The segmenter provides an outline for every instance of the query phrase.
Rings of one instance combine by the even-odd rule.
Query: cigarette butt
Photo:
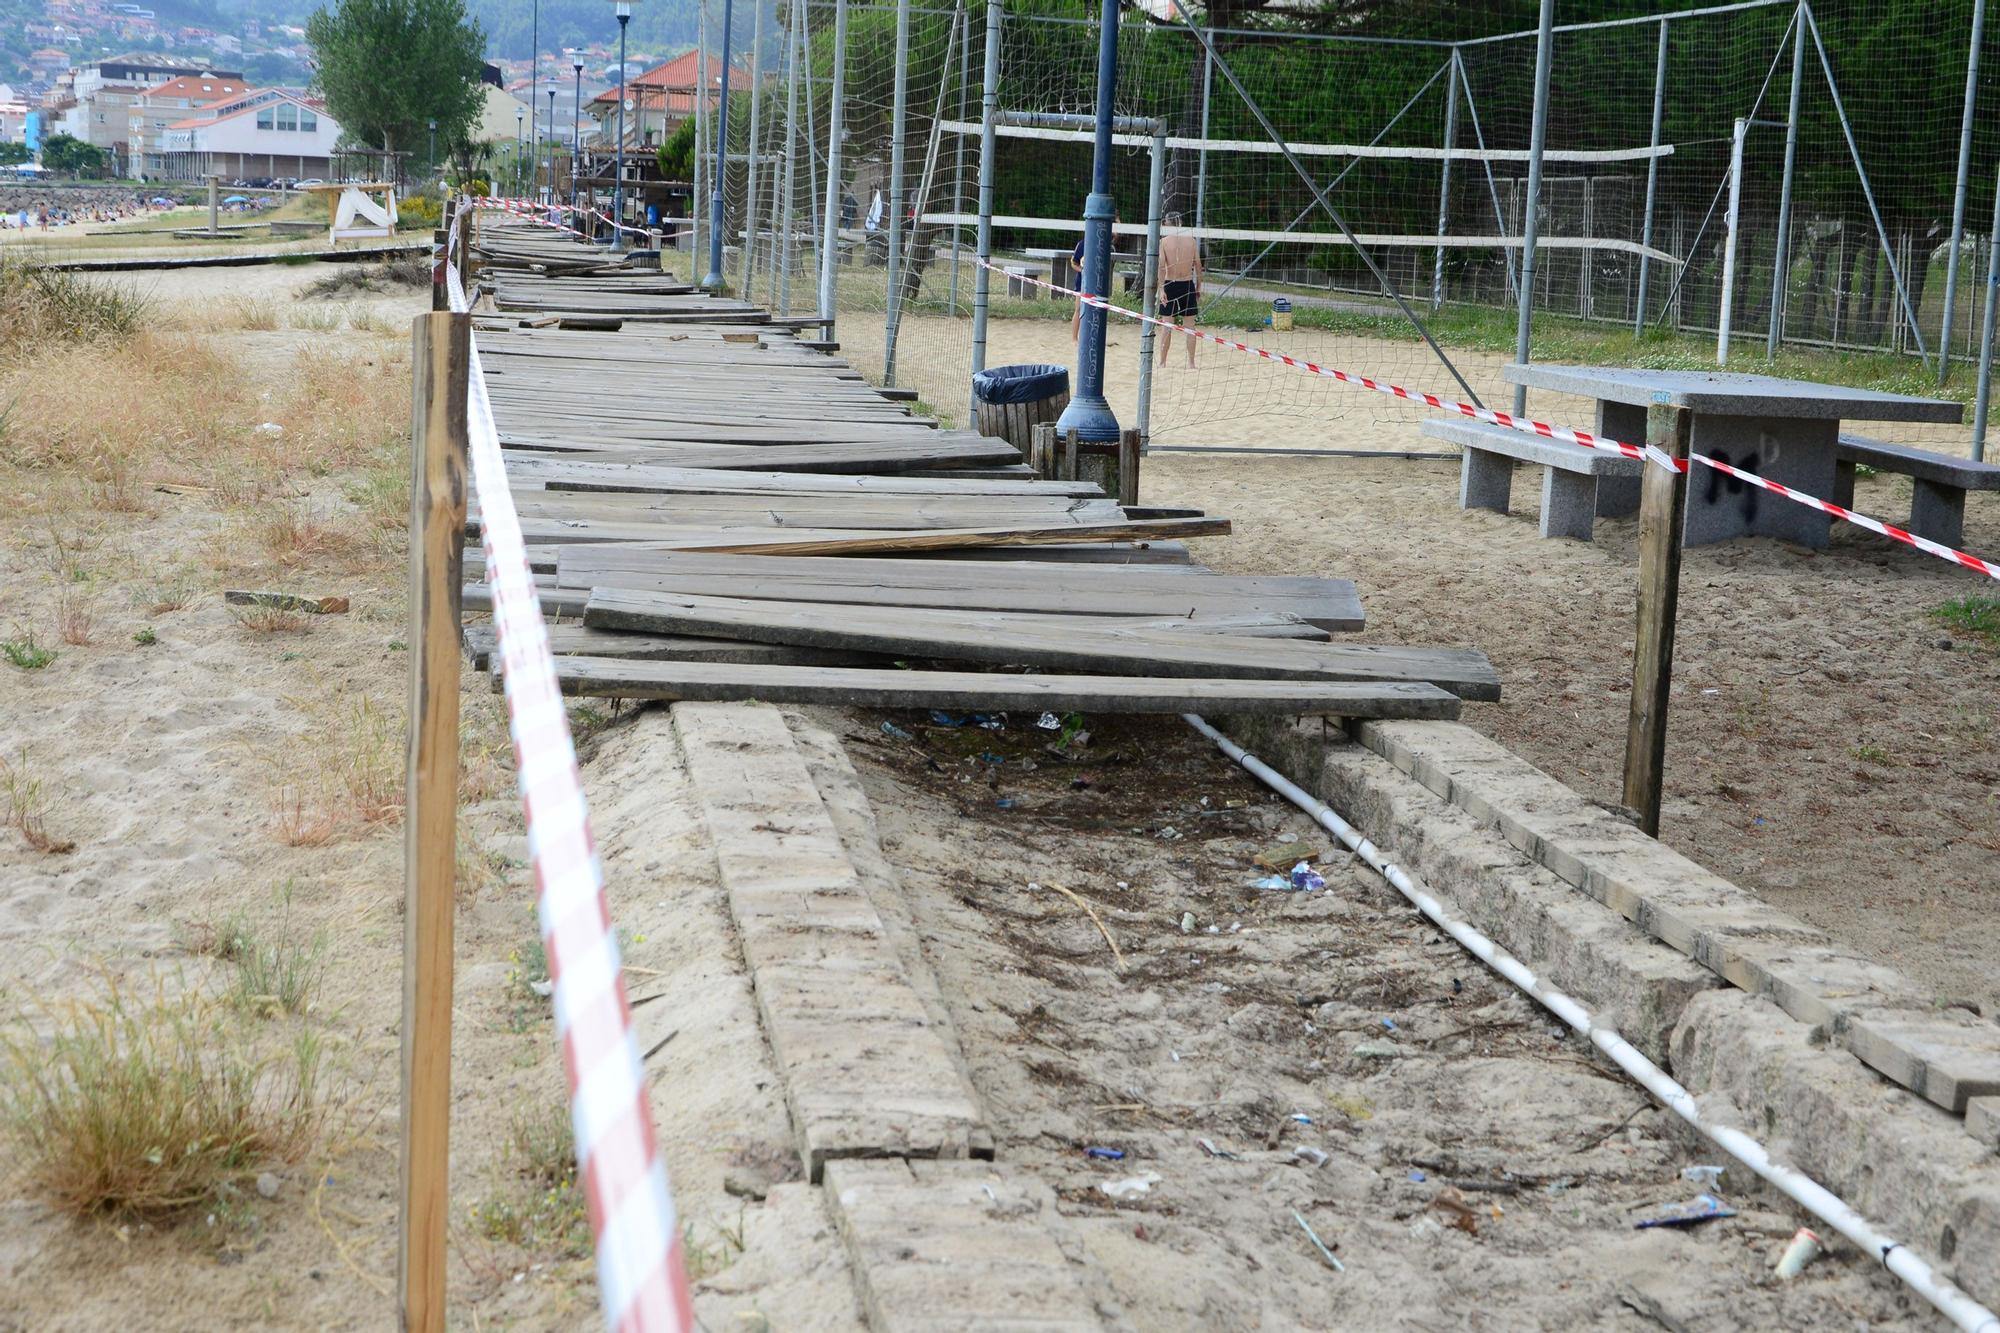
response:
[[[1822,1253],[1822,1244],[1819,1237],[1810,1229],[1801,1227],[1795,1234],[1775,1266],[1776,1275],[1781,1279],[1789,1280],[1797,1276],[1804,1267]]]

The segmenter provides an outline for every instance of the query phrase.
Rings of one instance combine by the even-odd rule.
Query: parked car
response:
[[[326,184],[324,180],[317,178],[309,178],[295,181],[292,188],[299,189],[322,186]]]

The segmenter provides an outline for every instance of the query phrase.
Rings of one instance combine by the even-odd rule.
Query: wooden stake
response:
[[[1058,479],[1073,481],[1078,479],[1080,444],[1078,432],[1073,429],[1063,434],[1060,447],[1060,458],[1057,475]]]
[[[1681,556],[1688,481],[1685,471],[1670,472],[1649,462],[1644,471],[1641,502],[1638,616],[1624,773],[1623,802],[1638,814],[1642,828],[1649,836],[1658,836]],[[1647,441],[1684,463],[1689,454],[1693,414],[1684,408],[1654,407],[1648,411]]]
[[[445,1329],[445,1300],[456,825],[459,745],[460,621],[468,479],[467,449],[470,318],[435,312],[414,320],[410,588],[412,662],[406,801],[406,882],[402,1070],[401,1197],[399,1227],[399,1287],[402,1328],[424,1332]]]
[[[446,266],[449,243],[449,231],[442,227],[433,232],[433,276],[431,309],[435,312],[449,310],[449,292]],[[445,220],[448,227],[449,205],[447,205]]]
[[[1053,422],[1036,424],[1031,427],[1031,439],[1029,462],[1039,476],[1046,479],[1056,479],[1056,429]]]
[[[1137,429],[1124,429],[1120,435],[1117,458],[1117,496],[1121,505],[1134,505],[1138,504],[1140,463],[1142,448],[1142,437]]]

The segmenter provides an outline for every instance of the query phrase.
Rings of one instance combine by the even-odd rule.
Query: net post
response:
[[[1459,65],[1457,50],[1454,46],[1448,70],[1447,103],[1442,142],[1443,152],[1440,175],[1440,193],[1437,228],[1438,243],[1434,258],[1431,307],[1434,313],[1442,307],[1445,251],[1443,242],[1448,230],[1449,219],[1452,152],[1455,146],[1458,99]]]
[[[835,333],[836,283],[842,209],[842,152],[848,0],[836,0],[832,82],[828,125],[827,180],[820,261],[818,309],[821,339],[831,341]]]
[[[406,788],[406,892],[403,973],[398,1291],[402,1329],[425,1332],[445,1329],[446,1242],[449,1217],[448,1172],[459,727],[460,633],[464,538],[469,480],[467,456],[471,317],[445,312],[418,316],[413,322],[412,479],[410,537],[411,666]]]
[[[1975,403],[1970,457],[1975,461],[1983,461],[1992,386],[1996,335],[1996,315],[2000,306],[2000,171],[1996,171],[1994,213],[1991,228],[1981,340],[1978,385]]]
[[[1804,67],[1804,22],[1800,20],[1794,23],[1794,47],[1788,108],[1785,152],[1782,176],[1771,299],[1769,310],[1766,346],[1766,361],[1774,361],[1781,338],[1786,301],[1793,191]]]
[[[1640,568],[1637,626],[1623,778],[1623,803],[1638,814],[1641,830],[1656,838],[1659,831],[1665,745],[1688,477],[1685,471],[1648,463],[1643,472],[1640,519]],[[1657,405],[1648,410],[1647,443],[1668,453],[1682,467],[1687,466],[1693,415],[1688,409]]]
[[[1727,366],[1732,329],[1735,274],[1740,234],[1740,205],[1744,149],[1749,121],[1739,116],[1734,124],[1728,183],[1729,204],[1727,208],[1716,349],[1717,366]]]
[[[777,222],[780,232],[774,226],[774,243],[778,250],[777,272],[773,279],[773,302],[782,313],[789,313],[794,229],[798,103],[799,66],[803,43],[802,29],[803,5],[800,0],[789,0],[785,60],[787,96],[785,122],[785,160],[782,193],[783,202]]]
[[[884,384],[894,386],[896,382],[896,360],[900,310],[900,284],[903,200],[907,119],[910,0],[897,0],[888,231],[887,292],[885,327]]]
[[[1643,337],[1646,315],[1651,251],[1653,247],[1659,164],[1659,152],[1663,123],[1664,99],[1670,40],[1670,19],[1662,18],[1659,23],[1646,190],[1642,227],[1642,251],[1640,257],[1634,321],[1634,338]]]
[[[745,237],[740,266],[739,297],[747,302],[754,302],[755,259],[758,241],[759,213],[759,171],[761,152],[761,119],[764,81],[763,76],[765,36],[764,27],[766,4],[760,0],[754,6],[753,31],[748,72],[751,81],[746,170]]]
[[[703,205],[708,167],[704,149],[708,141],[706,105],[709,82],[708,27],[709,0],[698,0],[695,86],[693,96],[692,114],[695,124],[693,152],[692,193],[689,203],[690,225],[689,276],[692,282],[705,250],[703,228]]]
[[[1979,60],[1984,28],[1985,0],[1973,0],[1965,89],[1962,108],[1953,215],[1941,325],[1938,376],[1940,387],[1947,381],[1951,355],[1951,344],[1960,257],[1968,199],[1973,126],[1977,99]]]
[[[992,205],[994,184],[1002,21],[1002,0],[987,0],[982,95],[981,147],[978,174],[977,262],[974,274],[974,298],[971,373],[976,374],[985,368],[991,280],[992,232]],[[975,419],[976,409],[969,383],[967,420]]]
[[[1553,37],[1554,0],[1541,0],[1536,53],[1534,99],[1527,193],[1523,225],[1523,250],[1518,301],[1515,363],[1525,365],[1530,361],[1532,310],[1539,224],[1538,215],[1549,109]],[[1527,385],[1517,382],[1513,392],[1513,413],[1518,416],[1526,412]]]
[[[1142,274],[1141,308],[1149,318],[1158,316],[1159,261],[1162,219],[1162,199],[1167,128],[1163,118],[1154,125],[1149,170],[1149,214]],[[1141,325],[1139,375],[1136,414],[1137,434],[1141,439],[1149,437],[1155,342],[1160,335],[1155,324],[1144,321]]]

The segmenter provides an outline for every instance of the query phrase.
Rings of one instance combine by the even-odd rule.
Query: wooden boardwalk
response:
[[[872,387],[846,363],[805,345],[792,326],[743,301],[706,296],[662,273],[611,265],[603,252],[525,223],[485,226],[477,332],[492,407],[547,614],[567,620],[552,636],[565,690],[584,695],[671,700],[751,699],[922,707],[1099,711],[1322,714],[1361,718],[1452,718],[1463,701],[1498,698],[1498,676],[1478,651],[1335,642],[1363,627],[1355,587],[1342,578],[1221,575],[1190,557],[1185,540],[1227,535],[1228,518],[1194,510],[1123,506],[1091,484],[1038,478],[1006,441],[945,428]],[[467,631],[475,662],[490,658],[490,631]]]

